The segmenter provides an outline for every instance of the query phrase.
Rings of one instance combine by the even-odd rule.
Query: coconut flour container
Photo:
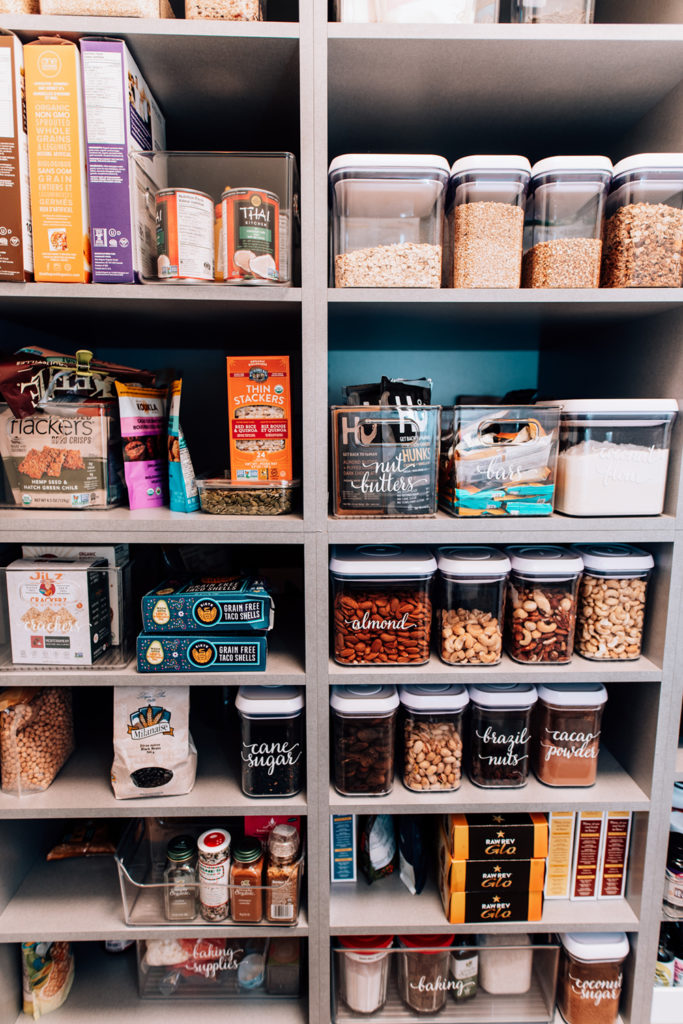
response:
[[[579,655],[594,660],[637,660],[641,654],[648,581],[654,566],[653,555],[632,545],[613,544],[606,545],[576,546],[584,561],[584,573],[580,586],[576,645]]]
[[[456,790],[460,787],[462,758],[462,717],[469,700],[466,688],[458,685],[436,685],[427,686],[411,685],[400,687],[400,700],[403,712],[403,781],[406,788],[420,792],[439,790]]]
[[[559,546],[542,546],[528,545],[508,548],[511,564],[506,612],[506,650],[513,659],[520,662],[551,662],[557,664],[568,663],[572,658],[576,620],[578,583],[583,569],[583,562],[579,553]]]
[[[243,792],[250,797],[294,796],[302,790],[304,771],[304,697],[301,688],[286,686],[250,686],[240,688],[235,702],[241,725],[241,779]]]
[[[529,770],[529,756],[531,752],[531,711],[537,699],[536,687],[526,684],[502,684],[469,687],[471,709],[470,776],[475,784],[485,788],[518,788],[527,784]]]
[[[513,0],[512,21],[516,21],[526,24],[588,24],[593,22],[594,14],[595,0]]]
[[[596,780],[602,716],[608,693],[602,684],[592,684],[555,685],[549,684],[538,687],[536,773],[540,781],[551,786],[592,786]]]
[[[529,991],[531,986],[533,966],[533,952],[530,937],[525,934],[498,935],[484,934],[477,937],[477,942],[481,947],[479,955],[479,982],[482,989],[489,994],[499,996],[522,995]]]
[[[450,977],[451,948],[455,935],[398,935],[398,943],[401,951],[398,955],[398,987],[400,997],[413,1013],[434,1015],[445,1005],[449,991],[453,986]]]
[[[558,1005],[566,1024],[613,1024],[617,1021],[619,1002],[623,981],[623,964],[629,952],[629,943],[625,933],[573,933],[560,936],[562,946],[558,990]]]
[[[472,545],[443,547],[438,550],[438,585],[437,614],[440,632],[439,651],[442,662],[459,665],[492,665],[500,662],[502,655],[502,638],[506,583],[510,568],[509,558],[496,548]]]
[[[399,699],[395,686],[337,686],[332,688],[330,703],[332,711],[333,756],[333,779],[336,790],[343,795],[359,794],[381,796],[387,795],[393,787],[394,773],[394,738]]]
[[[390,963],[389,949],[393,943],[393,936],[371,935],[343,936],[338,939],[340,949],[337,953],[337,961],[342,998],[349,1008],[356,1013],[371,1014],[382,1008],[386,1000]]]

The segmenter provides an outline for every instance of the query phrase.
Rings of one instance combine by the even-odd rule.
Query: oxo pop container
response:
[[[653,555],[639,548],[623,544],[576,546],[584,561],[584,574],[580,584],[576,645],[578,653],[591,660],[637,660],[641,653],[648,584],[654,565]]]
[[[338,939],[339,948],[335,953],[335,963],[338,971],[341,997],[352,1012],[371,1015],[382,1008],[386,1002],[390,963],[389,949],[393,943],[393,936],[370,935],[344,936]]]
[[[542,160],[534,165],[526,208],[523,274],[523,287],[544,288],[599,288],[602,250],[602,230],[604,209],[612,174],[612,163],[608,158],[597,156],[561,156]]]
[[[510,568],[509,558],[496,548],[481,546],[449,546],[438,550],[438,581],[437,614],[439,630],[439,651],[442,661],[456,665],[492,665],[500,662],[502,655],[503,620],[506,584]]]
[[[243,793],[250,797],[294,796],[302,790],[304,771],[304,698],[301,688],[289,686],[252,686],[240,688],[235,701],[241,724],[241,781]]]
[[[475,155],[456,160],[451,169],[448,199],[446,280],[449,286],[457,288],[520,288],[525,205],[531,170],[529,161],[520,155]]]
[[[576,619],[578,582],[583,570],[583,560],[578,552],[558,546],[541,546],[527,545],[507,548],[511,563],[506,611],[506,651],[517,662],[564,664],[570,662],[573,650]]]
[[[332,284],[337,287],[375,287],[440,288],[442,267],[443,215],[449,172],[448,162],[442,157],[430,155],[407,155],[347,154],[333,160],[328,171],[332,200]]]
[[[413,1013],[434,1015],[445,1005],[449,992],[451,951],[455,935],[406,935],[397,937],[399,949],[402,951],[398,958],[398,987],[400,998]]]
[[[406,788],[419,792],[455,790],[460,787],[462,766],[462,718],[469,700],[467,691],[463,686],[442,684],[438,685],[409,685],[400,687],[400,698],[403,714],[403,781]]]
[[[368,686],[333,686],[330,700],[333,738],[333,781],[338,792],[343,795],[359,794],[377,796],[387,795],[393,787],[394,775],[394,738],[399,699],[395,686]]]
[[[595,0],[513,0],[512,20],[526,24],[562,24],[593,23]]]
[[[550,684],[539,686],[536,725],[537,741],[535,770],[540,781],[551,786],[591,786],[596,782],[602,716],[608,693],[603,684],[556,685]]]
[[[537,692],[534,686],[526,684],[509,684],[487,685],[469,687],[471,713],[470,776],[475,784],[484,788],[519,788],[527,785],[531,748],[531,710],[537,699]]]
[[[335,661],[343,665],[415,665],[429,662],[432,608],[430,596],[431,581],[436,569],[436,559],[426,548],[395,545],[365,546],[337,546],[332,549],[330,567],[333,595],[333,636]]]
[[[623,964],[629,952],[628,937],[623,933],[573,933],[561,935],[561,955],[558,988],[558,1006],[566,1024],[613,1024],[617,1021],[619,1002],[623,981]]]
[[[498,20],[499,0],[336,0],[336,17],[339,22],[371,23],[404,23],[427,24],[437,23],[452,24],[494,23]]]

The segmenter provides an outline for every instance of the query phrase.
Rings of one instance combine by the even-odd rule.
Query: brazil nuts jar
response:
[[[501,684],[468,687],[471,707],[470,775],[473,782],[484,788],[518,788],[526,785],[528,779],[531,736],[531,710],[537,699],[537,692],[534,686],[526,684]]]
[[[437,614],[439,625],[439,654],[444,663],[460,665],[493,665],[501,661],[505,587],[510,568],[509,558],[496,548],[482,546],[452,546],[439,549],[437,562],[439,571],[438,582]]]
[[[462,717],[469,700],[466,688],[458,685],[409,685],[400,687],[400,700],[403,711],[403,781],[406,788],[420,792],[458,789],[461,781],[462,749]]]
[[[426,548],[395,545],[368,546],[340,546],[333,548],[330,563],[333,593],[333,613],[334,659],[342,665],[417,665],[429,661],[432,612],[430,596],[431,581],[436,569],[436,560]]]
[[[641,655],[646,599],[649,578],[654,566],[652,554],[634,546],[622,544],[606,545],[576,546],[584,561],[584,573],[580,586],[576,643],[578,654],[592,660],[637,660]]]
[[[333,777],[335,788],[343,795],[361,794],[383,796],[392,790],[394,775],[394,733],[399,699],[395,686],[337,686],[332,688],[331,698],[333,742]]]
[[[536,723],[537,747],[535,771],[540,781],[551,786],[592,786],[596,780],[603,710],[607,699],[607,692],[603,684],[589,684],[557,685],[547,684],[539,687]]]
[[[619,1002],[623,981],[623,964],[629,952],[628,937],[623,933],[574,933],[561,935],[561,953],[558,986],[558,1005],[563,1018],[569,1024],[613,1024],[617,1021]]]
[[[565,664],[570,662],[573,650],[576,619],[578,582],[583,569],[583,562],[579,552],[558,546],[540,546],[528,545],[508,548],[511,564],[506,611],[506,650],[513,659],[520,662]]]

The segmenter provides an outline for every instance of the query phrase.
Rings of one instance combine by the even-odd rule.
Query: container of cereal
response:
[[[370,935],[344,936],[337,940],[340,948],[336,954],[336,962],[339,973],[341,997],[352,1012],[364,1014],[372,1014],[382,1008],[386,1002],[390,963],[389,950],[393,943],[393,936]]]
[[[536,730],[538,741],[535,770],[540,781],[551,786],[592,786],[596,780],[600,741],[602,716],[608,693],[603,684],[548,684],[538,687],[537,724]]]
[[[409,685],[400,687],[400,698],[403,714],[403,781],[406,788],[419,792],[455,790],[460,787],[462,766],[462,718],[469,699],[465,686],[438,684],[434,685]]]
[[[602,230],[604,209],[612,174],[612,163],[608,158],[597,156],[561,156],[542,160],[534,165],[526,208],[523,273],[523,286],[529,288],[599,288],[602,251]]]
[[[447,219],[448,234],[446,280],[452,288],[520,288],[525,204],[531,169],[529,161],[520,155],[479,155],[458,159],[451,168]]]
[[[304,697],[301,688],[290,686],[240,686],[235,703],[241,723],[241,780],[243,793],[250,797],[290,797],[299,793],[303,787],[304,764]]]
[[[623,933],[573,933],[561,935],[561,954],[558,987],[558,1005],[566,1024],[615,1024],[618,1017],[618,1010],[623,981],[623,964],[629,952],[628,937]]]
[[[436,569],[436,559],[426,548],[391,545],[337,546],[332,549],[330,567],[333,595],[333,620],[334,658],[341,665],[417,665],[429,662],[432,613],[430,595],[431,581]]]
[[[508,551],[511,563],[506,610],[506,650],[515,661],[562,664],[570,662],[573,652],[577,607],[578,582],[583,570],[583,562],[579,553],[563,547],[527,545],[510,547]]]
[[[370,23],[469,24],[476,23],[497,23],[499,8],[499,0],[336,0],[336,19],[341,22]]]
[[[332,284],[336,287],[375,287],[440,288],[442,268],[443,214],[449,174],[449,163],[442,157],[431,155],[346,154],[333,160],[328,171],[332,200]]]
[[[451,664],[468,666],[497,664],[501,659],[506,583],[510,568],[509,558],[496,548],[481,546],[449,546],[438,550],[438,582],[437,615],[440,633],[439,651],[442,661]]]
[[[683,282],[683,153],[655,153],[632,156],[615,164],[611,190],[607,201],[601,287],[680,287]]]
[[[394,738],[399,699],[395,686],[368,686],[333,686],[331,697],[333,745],[333,779],[336,790],[343,795],[361,794],[379,796],[387,795],[393,787],[394,773]]]
[[[584,574],[580,584],[576,644],[577,652],[590,660],[637,660],[641,654],[646,601],[649,580],[654,566],[653,556],[640,548],[624,544],[576,546],[584,561]]]
[[[512,20],[526,24],[588,24],[593,22],[594,14],[595,0],[513,0]]]
[[[450,987],[451,948],[455,935],[405,935],[398,937],[400,953],[398,953],[398,986],[400,998],[414,1013],[434,1015],[445,1005]]]
[[[518,788],[527,784],[528,779],[531,736],[531,713],[538,696],[535,687],[528,684],[508,684],[486,685],[468,687],[471,704],[471,716],[470,773],[472,781],[483,788]]]
[[[244,481],[232,481],[227,472],[223,476],[203,475],[196,479],[201,512],[219,515],[273,515],[290,514],[294,511],[300,488],[300,480]]]

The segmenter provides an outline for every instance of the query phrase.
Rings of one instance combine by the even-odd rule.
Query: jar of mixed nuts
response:
[[[536,773],[540,781],[550,786],[592,786],[596,780],[603,709],[607,699],[607,692],[603,684],[549,684],[538,687],[537,726],[536,731],[538,739],[536,762]]]
[[[506,651],[517,662],[570,663],[573,651],[576,620],[578,583],[583,569],[583,562],[579,552],[558,546],[541,546],[527,545],[508,548],[511,564],[506,611]]]
[[[503,620],[506,583],[510,568],[510,559],[496,548],[481,546],[449,546],[438,550],[438,585],[437,614],[440,632],[439,651],[442,662],[459,665],[492,665],[500,662],[502,654]]]
[[[333,779],[336,790],[343,795],[361,794],[383,796],[391,792],[394,778],[394,733],[399,699],[395,686],[369,686],[334,686],[331,695],[333,745]]]
[[[203,833],[197,841],[200,914],[205,920],[213,923],[227,919],[229,906],[230,860],[230,833],[222,829],[212,829]]]
[[[641,655],[646,599],[649,578],[654,567],[654,560],[651,554],[635,546],[622,544],[576,546],[584,562],[584,573],[580,585],[576,644],[578,653],[591,660],[637,660]]]
[[[403,710],[403,738],[404,742],[403,781],[406,788],[420,792],[439,790],[456,790],[460,787],[462,760],[462,721],[464,710],[469,700],[466,688],[458,685],[433,685],[429,686],[411,685],[400,687],[400,699]]]
[[[531,736],[531,710],[537,699],[537,692],[534,686],[526,684],[499,684],[468,687],[471,704],[471,731],[470,776],[475,784],[485,788],[520,787],[526,785],[528,779]]]
[[[558,1005],[563,1018],[569,1024],[613,1024],[617,1021],[619,1003],[623,982],[623,964],[629,952],[629,941],[624,933],[574,933],[561,935],[561,953],[558,983]]]

